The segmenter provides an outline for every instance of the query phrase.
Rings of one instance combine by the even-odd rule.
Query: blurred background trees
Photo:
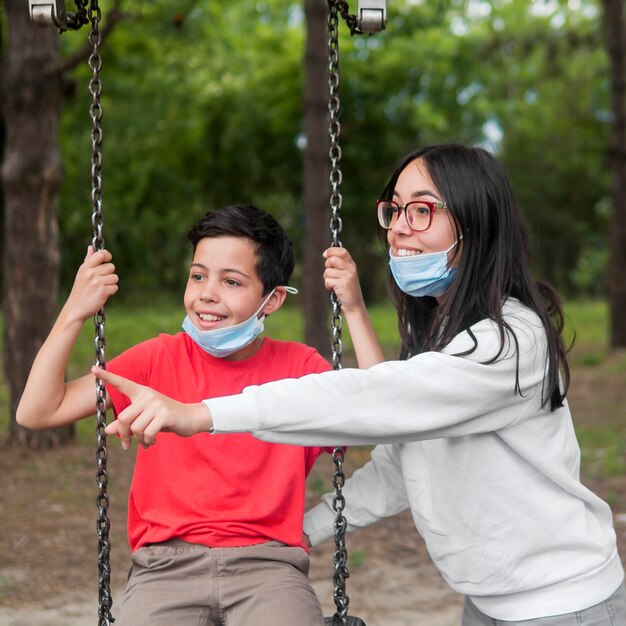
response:
[[[388,0],[388,30],[373,37],[350,37],[344,23],[340,24],[344,243],[357,259],[367,301],[383,299],[385,263],[375,232],[374,203],[394,162],[407,150],[425,142],[452,141],[480,144],[495,152],[508,168],[521,205],[535,233],[535,270],[569,297],[608,297],[609,235],[625,209],[611,181],[611,155],[624,153],[624,130],[612,126],[616,110],[610,94],[624,81],[623,66],[611,75],[624,50],[608,55],[602,17],[611,9],[607,0]],[[295,240],[299,264],[293,283],[302,288],[306,241],[321,251],[319,225],[311,235],[310,196],[305,193],[304,163],[314,148],[319,156],[319,137],[312,137],[307,115],[325,97],[312,82],[318,76],[305,71],[307,32],[307,19],[318,19],[326,0],[184,0],[120,0],[123,16],[102,47],[103,66],[105,238],[122,278],[122,297],[153,298],[182,292],[190,250],[185,237],[190,226],[205,210],[228,203],[253,202],[274,213]],[[91,240],[90,160],[88,70],[86,63],[63,71],[59,137],[64,176],[58,203],[58,234],[53,223],[45,232],[45,241],[60,240],[59,285],[66,292]],[[12,88],[7,73],[12,34],[6,23],[11,10],[27,10],[27,2],[6,0],[1,13],[4,117]],[[87,31],[61,35],[52,53],[67,60],[83,46]],[[55,257],[53,249],[43,260],[50,272],[46,302],[56,308]],[[29,42],[46,42],[53,36],[27,24]],[[614,319],[626,319],[623,293],[610,308]],[[37,328],[46,332],[53,314],[38,308]],[[621,262],[614,264],[612,285],[626,285],[620,272]],[[614,242],[612,250],[626,249],[623,232]],[[308,306],[312,324],[327,324]],[[626,345],[626,333],[614,335],[616,347]],[[29,363],[39,337],[23,354]],[[5,281],[14,260],[5,254]],[[33,84],[49,90],[41,75]],[[32,177],[44,166],[31,163]],[[5,197],[9,193],[5,159]]]
[[[358,254],[367,293],[376,299],[382,292],[380,253],[374,232],[373,204],[392,165],[404,151],[420,143],[449,140],[480,143],[497,152],[513,178],[519,199],[536,234],[537,271],[569,294],[606,295],[607,230],[611,212],[607,153],[611,115],[609,69],[603,42],[600,6],[594,2],[530,2],[523,0],[436,2],[390,1],[388,30],[372,38],[353,38],[341,27],[342,164],[344,171],[345,242]],[[298,244],[300,260],[306,225],[303,204],[303,152],[307,144],[304,122],[304,77],[305,15],[303,2],[286,0],[219,2],[200,0],[185,3],[157,0],[149,3],[127,0],[121,5],[129,18],[118,26],[103,48],[104,73],[106,229],[127,288],[177,290],[188,252],[184,236],[189,224],[204,210],[229,202],[251,200],[272,211],[282,220]],[[76,242],[89,238],[89,137],[78,121],[86,117],[88,69],[82,66],[74,72],[75,94],[64,106],[61,142],[66,174],[59,211],[63,253],[61,283],[67,286],[84,251]],[[81,35],[68,33],[60,41],[66,50],[82,45]]]

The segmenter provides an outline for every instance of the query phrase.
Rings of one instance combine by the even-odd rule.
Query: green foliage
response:
[[[593,297],[597,298],[607,293],[607,285],[606,272],[609,262],[609,252],[605,242],[596,242],[595,245],[590,243],[583,247],[575,267],[570,274],[571,280],[578,293],[589,297]]]
[[[608,136],[608,111],[607,60],[602,46],[600,16],[597,4],[591,2],[551,4],[534,3],[529,11],[528,3],[493,0],[485,17],[472,23],[468,34],[475,42],[481,64],[476,81],[482,85],[478,95],[490,109],[490,117],[501,129],[503,136],[499,149],[501,158],[511,173],[517,198],[534,231],[536,265],[540,274],[563,289],[590,289],[589,262],[581,259],[583,254],[588,257],[591,249],[606,249],[608,218],[605,208],[608,191],[608,175],[604,154]],[[606,255],[595,255],[592,273],[600,291],[606,266]],[[578,268],[578,274],[572,275],[572,268]]]
[[[299,131],[302,30],[289,24],[289,3],[272,3],[271,7],[249,1],[236,3],[196,2],[181,24],[169,3],[128,3],[137,10],[135,18],[121,23],[103,48],[103,102],[105,130],[104,150],[106,238],[129,290],[162,289],[171,291],[180,288],[180,275],[189,254],[186,235],[194,221],[210,208],[232,202],[255,202],[282,216],[287,227],[295,221],[289,214],[300,191],[299,154],[293,140]],[[77,242],[88,240],[90,231],[88,136],[76,140],[76,121],[88,107],[88,96],[84,92],[69,107],[64,118],[63,149],[67,166],[67,179],[62,198],[61,228],[65,245],[64,282],[68,283],[84,251]],[[88,77],[84,68],[77,80],[86,81]]]
[[[486,145],[497,151],[509,170],[522,207],[535,233],[535,259],[538,272],[568,291],[590,295],[603,294],[606,270],[608,174],[604,159],[609,117],[607,64],[600,34],[599,9],[595,2],[528,3],[524,0],[463,1],[440,4],[405,0],[388,4],[388,30],[373,37],[350,37],[344,24],[340,24],[341,72],[341,131],[343,182],[344,242],[359,260],[368,301],[384,296],[382,252],[376,238],[373,206],[395,161],[406,151],[420,143],[455,140]],[[124,293],[181,290],[180,273],[188,259],[187,230],[206,209],[233,202],[254,202],[275,213],[295,240],[300,259],[305,228],[302,206],[302,157],[297,145],[303,129],[304,15],[301,0],[218,2],[199,0],[176,5],[165,0],[126,0],[123,6],[130,18],[119,23],[102,48],[103,66],[105,238],[119,266]],[[67,288],[90,240],[88,73],[86,65],[75,72],[76,96],[68,103],[61,125],[66,178],[60,205],[64,284]],[[61,40],[67,53],[83,44],[79,35],[67,34]]]

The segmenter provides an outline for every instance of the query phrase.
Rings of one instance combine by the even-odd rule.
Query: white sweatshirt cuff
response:
[[[202,401],[208,408],[212,416],[213,430],[214,434],[223,433],[252,432],[258,431],[258,419],[255,402],[243,395],[236,395],[204,400]]]
[[[333,536],[334,532],[333,526],[336,515],[325,503],[321,503],[305,513],[303,525],[303,532],[307,535],[312,546],[316,545]]]

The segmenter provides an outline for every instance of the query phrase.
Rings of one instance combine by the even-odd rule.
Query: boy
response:
[[[246,434],[224,437],[204,433],[187,438],[160,432],[158,446],[138,450],[129,497],[128,531],[133,563],[116,626],[213,624],[231,626],[319,626],[324,622],[320,606],[308,580],[308,556],[301,538],[306,476],[322,449],[263,443]],[[260,339],[264,318],[283,304],[294,263],[292,244],[274,218],[254,206],[226,206],[206,214],[189,233],[194,252],[184,296],[184,333],[155,337],[128,350],[109,362],[107,369],[184,402],[197,402],[206,397],[239,393],[246,386],[328,370],[330,365],[313,349],[301,344]],[[65,384],[63,371],[82,325],[119,289],[110,252],[89,250],[65,305],[35,360],[17,412],[18,423],[29,428],[48,428],[93,415],[94,380],[91,374]],[[117,414],[130,405],[129,399],[111,386],[106,402]]]

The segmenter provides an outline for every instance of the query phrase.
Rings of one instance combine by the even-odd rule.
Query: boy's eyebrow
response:
[[[250,278],[250,276],[240,270],[233,268],[221,268],[220,271],[227,273],[235,273],[239,274],[244,277]],[[203,264],[197,262],[193,262],[190,267],[192,268],[195,266],[201,268],[207,272],[209,271],[209,268]]]

